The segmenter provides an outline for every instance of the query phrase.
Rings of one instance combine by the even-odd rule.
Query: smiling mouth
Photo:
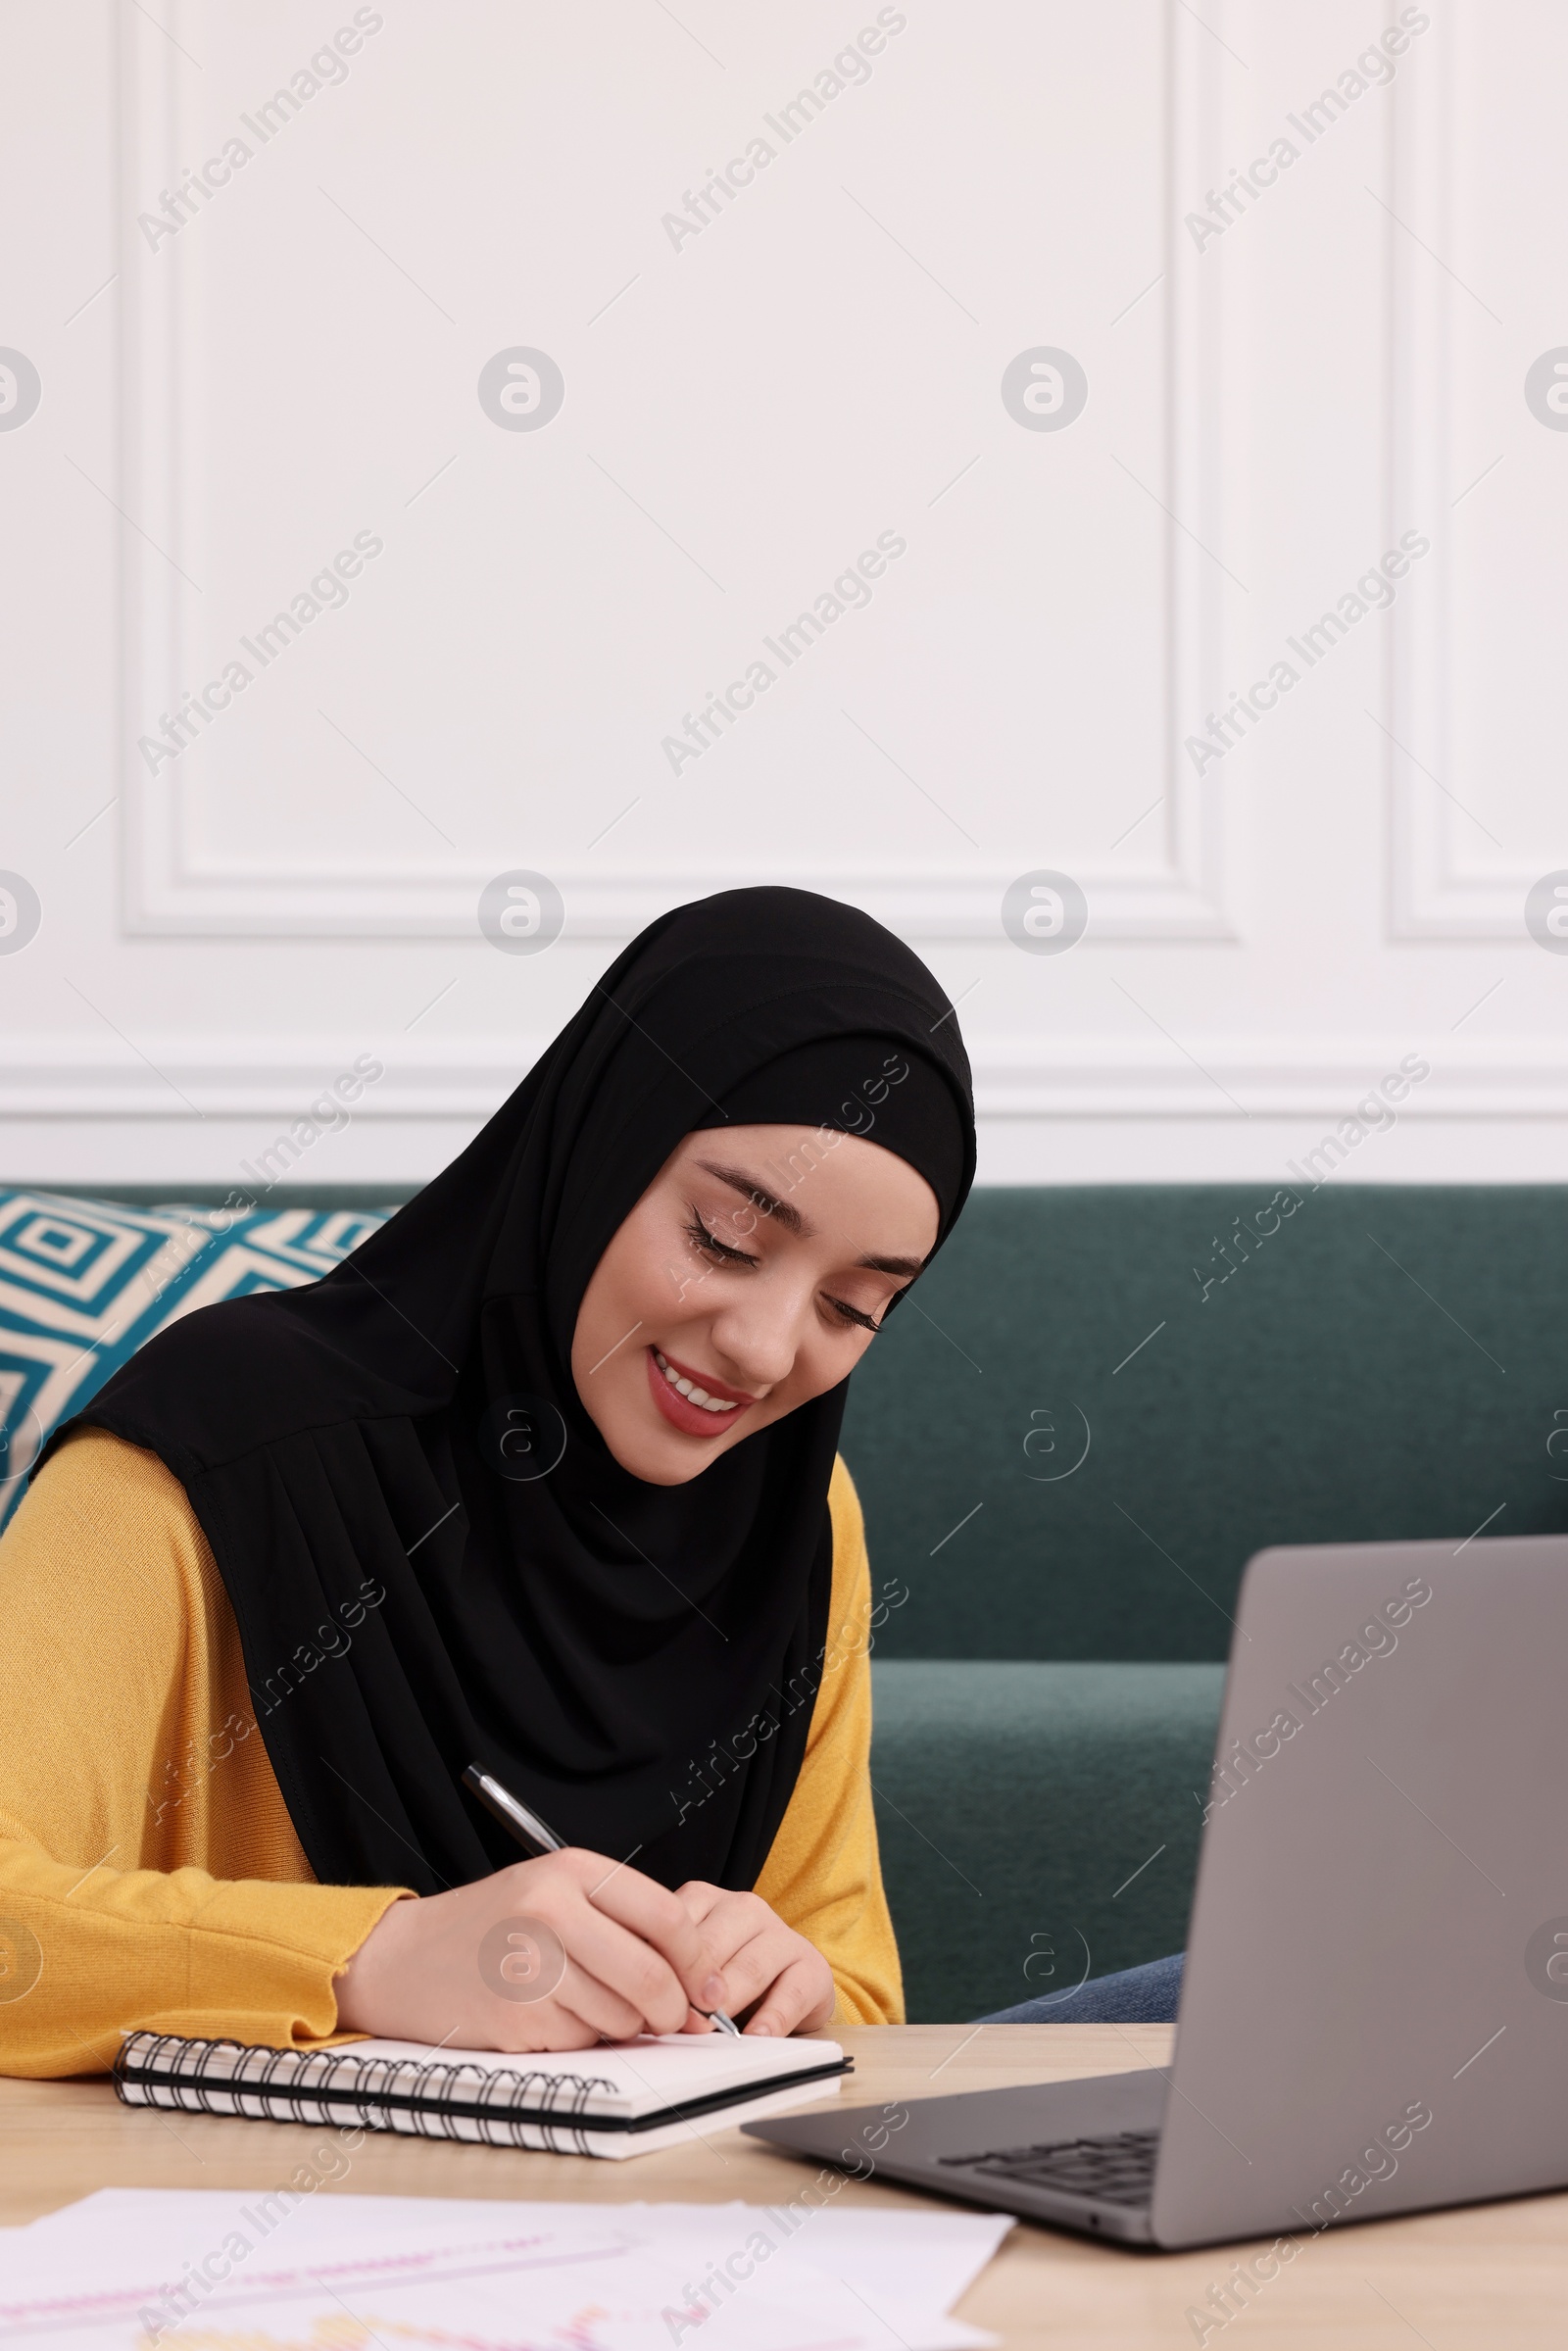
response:
[[[645,1350],[649,1381],[655,1402],[667,1420],[683,1433],[704,1438],[716,1437],[734,1426],[740,1414],[758,1398],[716,1392],[700,1377],[667,1358],[658,1347],[651,1346]]]

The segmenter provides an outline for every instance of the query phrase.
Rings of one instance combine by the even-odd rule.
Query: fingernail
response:
[[[710,2011],[724,2006],[725,1988],[722,1977],[715,1973],[710,1975],[701,1987],[702,2004]]]
[[[746,2029],[752,2034],[756,2036],[774,2036],[772,2026],[765,2022],[755,2022]]]

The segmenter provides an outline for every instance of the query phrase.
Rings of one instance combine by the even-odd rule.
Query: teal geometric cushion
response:
[[[386,1218],[381,1210],[286,1208],[278,1210],[182,1206],[140,1208],[33,1192],[0,1190],[0,1528],[20,1498],[25,1475],[53,1429],[75,1412],[149,1337],[193,1308],[223,1298],[301,1286],[328,1272]]]

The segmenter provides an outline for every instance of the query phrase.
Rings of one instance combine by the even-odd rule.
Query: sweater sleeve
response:
[[[38,1474],[0,1543],[0,1618],[8,1632],[0,1661],[0,2074],[50,2077],[106,2070],[124,2031],[141,2028],[280,2045],[311,2045],[335,2036],[334,1977],[401,1890],[316,1885],[283,1807],[248,1699],[233,1615],[182,1488],[154,1456],[90,1430],[68,1443]]]
[[[900,2023],[904,2021],[903,1976],[882,1880],[870,1782],[871,1684],[869,1657],[874,1613],[861,1509],[843,1459],[836,1461],[830,1492],[834,1551],[829,1630],[805,1758],[797,1785],[755,1891],[828,1959],[837,1985],[836,2023]]]

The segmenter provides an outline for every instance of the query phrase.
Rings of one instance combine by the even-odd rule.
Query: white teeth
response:
[[[660,1351],[654,1347],[656,1362],[669,1385],[690,1401],[713,1414],[726,1413],[738,1408],[733,1401],[712,1397],[700,1386],[681,1375],[677,1374]]]

